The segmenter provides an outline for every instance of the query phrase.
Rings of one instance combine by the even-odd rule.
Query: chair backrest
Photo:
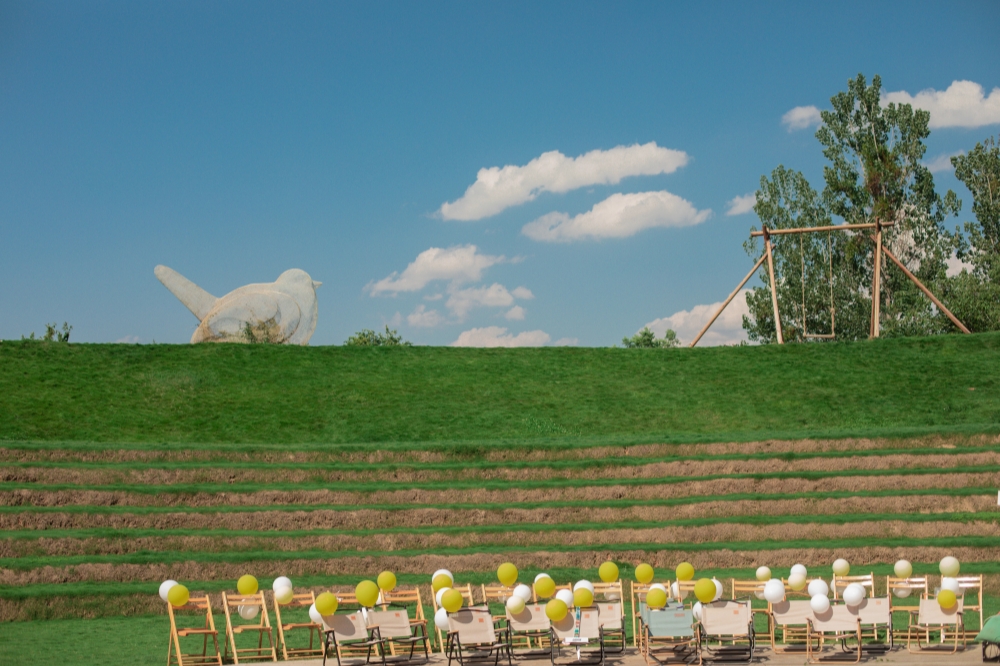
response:
[[[348,641],[354,641],[368,639],[368,628],[363,614],[359,611],[353,612],[322,616],[325,628],[333,631],[334,640],[338,645]]]
[[[205,623],[202,628],[209,628],[215,631],[214,618],[212,614],[210,601],[208,595],[201,597],[189,597],[188,603],[181,607],[179,607],[188,610],[196,610],[205,612]],[[168,613],[171,623],[173,629],[177,629],[175,609],[171,603],[167,602]]]
[[[974,605],[969,604],[967,599],[964,608],[967,610],[972,609],[977,611],[982,604],[983,580],[983,576],[981,575],[969,575],[956,577],[960,590],[960,595],[964,596],[968,592],[975,592],[977,595],[977,603]]]
[[[368,627],[378,627],[380,638],[404,638],[412,636],[412,631],[408,614],[405,610],[372,610],[368,612]]]
[[[809,598],[808,589],[808,584],[815,580],[822,580],[822,577],[812,577],[806,579],[806,585],[800,590],[794,590],[790,585],[788,579],[781,579],[784,585],[786,598],[790,596],[795,596]]]
[[[415,619],[420,620],[425,620],[420,591],[418,587],[414,586],[413,588],[402,588],[398,587],[388,592],[382,592],[382,600],[385,605],[401,605],[405,606],[412,605],[415,607]]]
[[[677,581],[678,594],[676,598],[677,601],[682,602],[684,599],[693,594],[696,581],[692,580],[687,581]],[[672,596],[673,585],[669,581],[665,583],[668,590],[668,597]]]
[[[767,581],[749,580],[741,580],[731,579],[731,599],[735,600],[740,598],[751,597],[755,597],[758,592],[762,594],[765,585]]]
[[[545,613],[545,606],[538,604],[526,604],[523,611],[515,615],[511,614],[509,610],[506,611],[506,618],[510,629],[515,632],[532,632],[547,631],[550,625],[549,620]]]
[[[748,636],[752,619],[751,605],[749,601],[718,601],[703,605],[701,623],[707,635],[712,636]]]
[[[595,639],[599,637],[600,631],[599,610],[595,607],[589,607],[573,609],[559,622],[552,622],[551,626],[553,633],[557,639],[576,638]]]
[[[333,591],[340,605],[346,604],[351,605],[360,605],[357,599],[355,591]]]
[[[602,628],[612,630],[621,630],[624,626],[623,622],[624,616],[624,604],[621,600],[613,601],[601,601],[593,603],[599,609],[599,620]]]
[[[466,605],[469,607],[476,606],[475,602],[473,598],[473,592],[471,583],[468,583],[463,586],[454,586],[451,588],[460,592]],[[436,611],[439,607],[437,603],[436,595],[435,593],[433,600],[433,606]]]
[[[854,615],[865,625],[891,625],[891,600],[887,597],[866,597],[859,606],[847,609]]]
[[[512,596],[513,592],[513,588],[500,585],[488,585],[482,584],[481,589],[483,603],[502,603]]]
[[[906,603],[904,600],[916,592],[915,598],[927,595],[929,591],[928,580],[926,576],[905,578],[899,578],[892,576],[887,576],[886,581],[891,610],[897,610],[904,611],[917,607],[912,603]],[[898,597],[894,591],[906,591],[906,597]]]
[[[918,624],[923,625],[957,625],[961,619],[961,615],[964,609],[963,604],[963,599],[959,598],[954,606],[950,609],[943,609],[935,598],[925,598],[920,599],[918,618]]]
[[[792,600],[786,599],[781,602],[770,605],[770,611],[774,619],[774,623],[779,626],[802,625],[806,625],[813,613],[809,600]]]
[[[565,589],[572,590],[572,584],[557,584],[551,598],[554,598],[556,592]],[[537,603],[539,599],[534,583],[533,582],[531,586],[532,590],[532,600]]]
[[[494,644],[496,640],[492,617],[488,610],[479,608],[462,608],[456,612],[448,614],[450,630],[457,635],[459,642],[463,645],[471,645]]]
[[[859,619],[857,614],[852,612],[844,603],[833,604],[822,614],[813,613],[810,622],[814,630],[820,632],[843,632],[854,631],[859,628]]]
[[[849,585],[853,583],[860,583],[865,589],[867,597],[874,597],[874,580],[873,573],[863,575],[853,575],[841,576],[834,574],[833,577],[831,587],[833,594],[835,600],[842,598],[843,590]]]
[[[269,627],[270,623],[263,590],[251,595],[233,594],[223,591],[222,595],[223,607],[227,620],[231,625],[248,629]],[[247,607],[250,606],[258,607],[257,622],[243,619],[238,611],[240,607]],[[238,622],[233,622],[233,615],[237,618]]]
[[[624,597],[624,593],[622,581],[618,580],[611,583],[603,583],[605,582],[594,583],[594,594],[596,599],[611,601],[621,601]]]
[[[694,618],[691,610],[674,607],[648,611],[644,617],[644,623],[648,629],[650,638],[688,638],[694,636]]]

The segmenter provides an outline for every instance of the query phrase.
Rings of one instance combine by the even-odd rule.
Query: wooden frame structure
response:
[[[226,633],[227,639],[224,648],[224,658],[228,657],[228,650],[231,646],[233,663],[240,664],[240,659],[259,661],[277,661],[276,647],[263,590],[251,595],[232,594],[222,591],[222,603],[226,621]],[[241,623],[233,624],[231,615],[235,611],[238,617],[240,606],[258,607],[259,622],[255,624]],[[236,634],[258,632],[258,647],[239,648],[236,643]],[[263,644],[266,635],[268,646]]]
[[[764,237],[764,252],[753,267],[704,326],[688,347],[694,347],[759,268],[766,260],[778,344],[784,344],[784,340],[778,304],[776,279],[774,269],[772,236],[783,235],[852,230],[875,230],[875,236],[867,235],[875,244],[872,292],[872,305],[869,338],[879,338],[880,329],[881,275],[883,264],[883,255],[899,268],[909,280],[913,282],[956,327],[965,334],[970,334],[969,329],[897,258],[893,254],[882,242],[882,233],[884,228],[894,226],[894,223],[877,221],[873,223],[836,225],[816,227],[803,227],[784,229],[769,229],[765,224],[760,231],[751,231],[751,237]],[[828,335],[806,335],[812,338],[832,338],[833,334]]]
[[[322,658],[324,642],[322,626],[311,621],[304,623],[285,623],[281,616],[281,604],[274,598],[274,610],[279,642],[284,660]],[[304,629],[309,631],[309,647],[292,648],[287,645],[286,632]],[[315,593],[311,591],[306,593],[294,594],[292,600],[284,607],[289,608],[307,608],[315,603]],[[296,635],[303,632],[296,631]]]
[[[167,606],[171,629],[168,647],[168,666],[205,666],[209,665],[222,666],[222,654],[219,649],[218,636],[214,621],[209,598],[207,594],[202,597],[190,597],[184,608],[205,611],[205,624],[203,628],[178,627],[176,621],[173,605],[168,602]],[[203,653],[182,653],[179,638],[189,636],[203,636]],[[213,641],[215,650],[215,655],[208,655],[207,642],[210,636]]]

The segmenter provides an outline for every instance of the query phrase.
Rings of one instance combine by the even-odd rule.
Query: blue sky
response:
[[[802,170],[820,190],[823,160],[811,126],[794,132],[781,118],[795,107],[822,107],[858,73],[882,75],[885,92],[946,91],[956,81],[974,82],[989,96],[1000,84],[1000,3],[913,3],[355,3],[0,3],[0,338],[19,338],[53,321],[72,323],[74,341],[187,342],[198,321],[154,278],[153,267],[165,263],[217,296],[248,283],[273,281],[286,268],[302,268],[318,281],[319,322],[311,344],[341,344],[353,331],[390,324],[418,345],[491,340],[503,343],[611,345],[645,324],[722,300],[751,266],[741,247],[755,215],[726,215],[733,198],[748,194],[778,164]],[[567,157],[546,173],[514,169],[535,188],[505,208],[489,192],[471,209],[501,212],[467,220],[446,219],[442,204],[459,202],[484,168],[525,165],[553,150]],[[998,133],[1000,91],[936,126],[928,142],[928,163]],[[602,233],[610,207],[660,192],[632,232]],[[565,223],[557,240],[530,236],[525,226],[540,219]],[[947,169],[935,173],[939,190],[956,189],[968,220],[970,197]],[[721,327],[717,343],[739,337],[732,320]]]

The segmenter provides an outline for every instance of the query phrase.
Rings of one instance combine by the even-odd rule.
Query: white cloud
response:
[[[787,127],[787,131],[791,132],[818,125],[822,122],[820,111],[816,106],[799,106],[792,109],[785,113],[782,118],[782,123]]]
[[[567,242],[589,238],[629,237],[647,228],[660,227],[678,227],[694,225],[702,222],[712,214],[710,210],[698,211],[691,203],[676,195],[664,191],[625,194],[617,193],[598,203],[590,211],[571,217],[567,213],[555,212],[543,216],[525,225],[522,229],[522,233],[535,240],[544,241]]]
[[[141,339],[137,336],[132,335],[128,335],[115,341],[116,343],[127,344],[139,344]]]
[[[745,298],[749,290],[741,290],[700,341],[698,346],[712,346],[738,343],[748,338],[742,327],[742,316],[750,313]],[[658,337],[662,337],[667,328],[672,329],[684,344],[690,343],[705,324],[723,303],[719,302],[705,305],[697,305],[688,310],[683,310],[666,317],[654,320],[646,324]]]
[[[515,306],[508,311],[504,315],[507,320],[524,320],[526,312],[522,306]]]
[[[434,327],[444,323],[445,319],[437,310],[427,310],[425,305],[419,304],[413,312],[407,316],[407,322],[410,326],[417,327]]]
[[[533,294],[530,290],[523,286],[519,286],[512,291],[513,297],[524,300],[530,300],[534,298]]]
[[[962,261],[953,253],[946,261],[946,277],[952,277],[958,275],[964,270],[971,272],[974,267],[972,264]]]
[[[946,90],[940,91],[929,88],[912,95],[905,91],[885,93],[882,98],[882,103],[908,104],[930,112],[929,128],[954,127],[973,128],[1000,123],[1000,88],[994,88],[987,97],[981,84],[970,81],[962,81],[954,80]]]
[[[475,328],[462,332],[452,346],[461,347],[534,347],[543,346],[550,341],[550,335],[540,330],[522,332],[515,336],[506,332],[508,328],[491,326],[482,328]]]
[[[470,310],[475,307],[506,307],[514,303],[514,296],[502,285],[495,283],[488,287],[470,288],[452,291],[445,305],[460,319],[464,319]]]
[[[443,295],[444,294],[440,293],[433,294],[424,296],[424,300],[429,301],[437,301],[443,299]]]
[[[951,158],[960,155],[964,154],[963,149],[955,152],[946,154],[942,154],[923,164],[933,173],[937,173],[941,172],[950,171],[954,168],[951,162]]]
[[[381,294],[418,291],[432,281],[447,280],[456,285],[466,282],[475,282],[480,280],[485,269],[506,259],[502,256],[493,256],[480,254],[475,244],[445,248],[431,248],[419,254],[401,274],[396,272],[366,287],[373,296]]]
[[[729,207],[726,212],[726,216],[732,216],[741,215],[752,211],[756,201],[756,196],[754,192],[743,196],[737,196],[728,202]]]
[[[577,346],[579,343],[579,339],[577,338],[564,337],[557,340],[552,344],[555,346]]]
[[[685,152],[659,147],[654,141],[642,145],[618,146],[609,150],[595,150],[572,159],[557,151],[546,152],[523,166],[512,165],[479,169],[476,180],[457,201],[442,204],[439,213],[446,220],[477,220],[497,214],[508,208],[533,200],[542,192],[564,193],[578,188],[602,184],[617,184],[625,177],[670,173],[684,166],[689,158]]]

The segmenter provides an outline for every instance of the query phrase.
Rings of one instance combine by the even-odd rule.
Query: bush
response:
[[[390,330],[386,325],[384,333],[378,333],[369,329],[364,329],[347,339],[344,346],[413,346],[410,342],[403,340],[396,330]]]
[[[666,329],[663,339],[656,339],[654,333],[648,327],[644,327],[640,332],[630,338],[625,336],[622,340],[622,343],[625,348],[675,348],[679,346],[680,342],[677,338],[676,333],[671,329]]]

